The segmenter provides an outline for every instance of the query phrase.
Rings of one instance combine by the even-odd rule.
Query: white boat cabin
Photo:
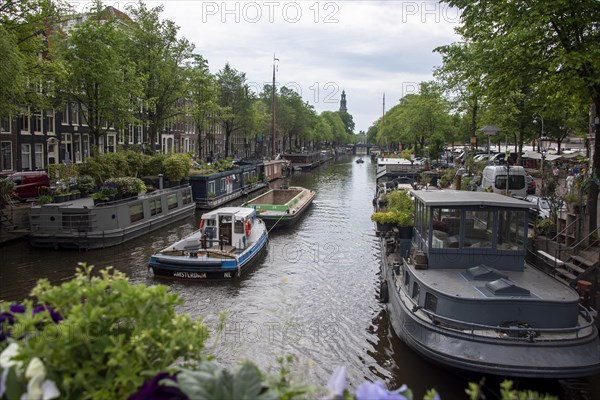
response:
[[[206,213],[201,216],[200,228],[202,232],[201,245],[202,248],[209,248],[217,245],[230,246],[236,249],[244,249],[249,245],[254,225],[257,221],[255,210],[250,208],[230,207],[226,207]]]

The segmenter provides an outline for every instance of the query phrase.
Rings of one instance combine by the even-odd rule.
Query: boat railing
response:
[[[584,338],[593,334],[595,325],[595,320],[587,309],[580,304],[579,307],[579,315],[586,321],[585,324],[566,328],[545,328],[493,325],[482,324],[457,320],[440,315],[419,305],[409,294],[405,288],[401,287],[400,289],[411,304],[413,313],[420,311],[427,315],[434,325],[445,324],[448,328],[463,332],[470,331],[471,336],[487,336],[480,333],[482,331],[487,332],[492,331],[506,333],[506,339],[513,339],[518,342],[523,340],[543,342],[544,341],[552,341],[552,339],[540,339],[539,334],[553,334],[557,335],[574,334],[576,339]],[[394,276],[399,277],[392,269]],[[587,330],[588,334],[581,334]],[[563,336],[560,340],[564,340]]]

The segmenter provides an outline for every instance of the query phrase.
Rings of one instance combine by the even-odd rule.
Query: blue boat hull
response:
[[[153,271],[154,277],[192,281],[232,279],[242,276],[260,257],[266,249],[268,240],[266,231],[253,246],[234,258],[222,259],[212,258],[205,258],[201,259],[188,256],[182,257],[168,256],[162,257],[159,255],[152,256],[149,263],[149,269]]]

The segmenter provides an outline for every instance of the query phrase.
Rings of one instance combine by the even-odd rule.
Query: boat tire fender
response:
[[[379,301],[382,303],[388,303],[389,299],[389,292],[387,282],[386,280],[383,280],[380,285],[379,297]]]

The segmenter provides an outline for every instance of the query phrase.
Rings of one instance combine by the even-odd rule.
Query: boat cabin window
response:
[[[459,248],[460,235],[461,209],[433,208],[432,241],[432,247],[437,248]]]
[[[216,227],[214,226],[208,226],[204,228],[204,235],[205,235],[207,239],[215,239],[216,237]]]
[[[419,292],[420,288],[417,282],[414,282],[413,285],[412,294],[412,298],[416,300],[418,300]]]
[[[191,193],[192,192],[185,190],[182,195],[183,204],[189,204],[192,202]]]
[[[226,180],[225,178],[221,178],[219,181],[219,190],[220,192],[224,192],[226,188]]]
[[[130,216],[130,220],[131,222],[135,222],[143,219],[144,218],[143,207],[141,203],[136,203],[138,204],[131,205],[129,206]]]
[[[527,214],[523,211],[511,210],[501,210],[499,213],[499,218],[497,238],[497,248],[500,250],[523,250],[526,233]]]
[[[234,233],[239,234],[244,234],[244,221],[242,220],[236,220],[234,226]]]
[[[150,214],[151,216],[156,215],[162,213],[162,203],[160,198],[158,199],[154,199],[149,201],[150,209]]]
[[[437,304],[437,297],[434,295],[428,292],[426,292],[424,306],[425,309],[431,311],[435,313],[436,312]]]
[[[215,181],[213,180],[208,182],[208,195],[213,194],[213,196],[216,192],[215,187]]]
[[[464,229],[464,247],[468,247],[472,248],[476,247],[485,248],[492,248],[492,231],[494,223],[494,212],[486,210],[466,210],[465,214]]]
[[[178,203],[177,200],[177,194],[175,193],[167,196],[167,205],[169,210],[176,208],[177,208]]]

